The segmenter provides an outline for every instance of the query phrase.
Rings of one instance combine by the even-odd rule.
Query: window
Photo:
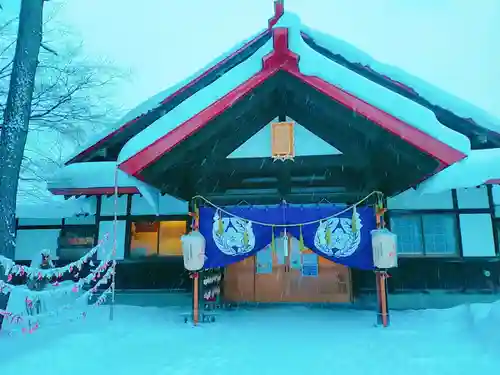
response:
[[[96,239],[97,231],[95,226],[87,226],[62,227],[58,240],[57,255],[61,260],[73,261],[80,258],[93,248]]]
[[[398,255],[433,256],[450,256],[457,255],[458,251],[456,216],[452,214],[431,214],[419,215],[415,214],[401,215],[391,215],[391,229],[398,237]]]
[[[161,256],[182,256],[181,236],[186,233],[187,223],[185,220],[180,220],[176,221],[148,222],[133,222],[131,228],[130,258],[139,258]]]
[[[497,252],[499,248],[500,250],[500,220],[496,219],[498,220],[495,220],[495,225],[496,235],[497,245],[498,243]]]

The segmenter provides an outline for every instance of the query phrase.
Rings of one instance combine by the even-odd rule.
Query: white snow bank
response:
[[[301,26],[301,30],[309,36],[319,45],[336,54],[340,55],[350,62],[359,64],[370,68],[374,71],[406,86],[412,89],[422,97],[433,104],[448,110],[460,117],[466,118],[470,118],[480,126],[495,132],[500,133],[500,119],[477,107],[468,102],[434,86],[427,82],[404,71],[399,68],[378,62],[369,55],[350,44],[344,41],[305,26]]]
[[[306,75],[319,77],[325,81],[342,89],[405,122],[448,145],[466,154],[471,150],[470,141],[467,137],[446,127],[437,120],[433,112],[426,108],[365,78],[358,74],[332,61],[313,50],[305,43],[300,34],[303,27],[299,18],[296,14],[286,12],[280,19],[275,27],[287,27],[289,31],[289,48],[300,56],[299,65],[300,71]]]
[[[22,219],[40,219],[63,218],[68,218],[80,215],[93,215],[95,212],[95,199],[85,198],[73,198],[66,200],[62,197],[55,197],[53,196],[37,203],[23,204],[17,204],[16,217]]]
[[[48,184],[48,189],[64,189],[87,188],[91,188],[114,187],[115,183],[115,178],[116,162],[86,162],[72,164],[62,167],[58,172],[53,175]],[[129,176],[118,168],[118,187],[136,187],[136,179]]]
[[[499,353],[500,351],[500,336],[497,332],[497,328],[500,327],[500,300],[491,304],[476,304],[470,305],[471,326],[476,337],[486,348],[491,348],[494,352]]]
[[[468,156],[460,161],[450,166],[431,177],[418,186],[417,191],[421,193],[435,193],[456,188],[464,188],[478,186],[492,179],[500,179],[500,149],[496,149],[476,150],[472,150]]]
[[[116,305],[114,322],[108,321],[109,309],[104,307],[89,311],[86,320],[47,329],[42,328],[34,334],[9,338],[0,336],[2,375],[18,374],[21,367],[22,373],[42,375],[63,373],[103,375],[112,372],[119,374],[179,374],[202,375],[209,373],[220,375],[289,374],[310,374],[321,375],[342,373],[356,375],[360,374],[385,375],[399,374],[410,375],[435,374],[495,374],[500,367],[500,357],[492,351],[488,354],[483,347],[464,327],[464,309],[416,312],[410,311],[393,311],[391,328],[374,328],[375,311],[338,310],[287,306],[258,309],[241,309],[221,312],[214,323],[202,324],[198,327],[183,323],[180,313],[190,310],[188,304],[185,309],[173,308],[145,308]],[[484,321],[495,335],[498,321]],[[48,366],[41,366],[48,358],[57,358]]]
[[[27,315],[26,298],[35,301],[40,300],[41,309],[40,314],[44,315],[49,312],[56,311],[63,306],[74,304],[78,297],[83,294],[81,290],[69,293],[52,293],[60,288],[71,288],[74,283],[73,281],[63,281],[55,288],[52,284],[48,283],[42,291],[34,291],[27,288],[27,286],[19,286],[13,289],[10,295],[7,306],[5,310],[14,315],[23,316]],[[30,321],[27,319],[22,319],[18,322],[11,319],[4,319],[1,329],[7,332],[11,331],[16,333],[24,328],[30,330]],[[42,324],[48,320],[54,320],[58,317],[49,317],[45,316],[40,319]],[[84,305],[80,302],[81,308],[83,310]],[[85,300],[85,304],[88,302]]]
[[[235,45],[229,50],[218,57],[190,76],[180,81],[176,84],[154,95],[131,110],[111,127],[89,139],[86,143],[70,156],[67,160],[71,159],[90,147],[116,130],[126,123],[151,110],[159,106],[162,101],[175,92],[200,76],[205,72],[219,63],[234,53],[241,48],[247,43],[259,36],[264,31],[263,29],[249,38]]]
[[[257,73],[262,69],[262,58],[273,50],[273,41],[269,40],[249,58],[245,61],[238,65],[211,84],[198,92],[156,121],[130,140],[122,149],[118,158],[119,163],[123,162],[168,133],[213,103],[232,91],[237,87]]]

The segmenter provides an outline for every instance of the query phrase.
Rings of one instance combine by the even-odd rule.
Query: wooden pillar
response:
[[[199,320],[199,274],[200,273],[196,272],[192,274],[193,282],[193,307],[192,316],[193,322],[195,326],[198,324]]]
[[[377,270],[376,273],[377,299],[377,324],[384,327],[388,327],[390,323],[390,317],[388,304],[387,281],[387,273],[381,270]]]
[[[375,271],[376,279],[377,303],[377,324],[384,327],[388,327],[390,323],[390,319],[388,301],[388,294],[387,281],[388,275],[385,270],[378,269]],[[376,207],[376,223],[377,229],[381,229],[385,227],[385,215],[387,211],[383,200],[380,200]]]

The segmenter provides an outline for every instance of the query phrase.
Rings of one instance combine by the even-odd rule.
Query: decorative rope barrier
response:
[[[237,219],[253,223],[259,225],[273,227],[299,227],[309,225],[317,224],[339,216],[349,211],[357,209],[356,207],[367,201],[370,197],[376,196],[378,202],[383,198],[383,193],[379,191],[374,191],[369,194],[357,202],[349,206],[334,214],[317,220],[300,223],[290,224],[273,224],[251,220],[238,216],[215,204],[203,196],[197,195],[193,197],[193,202],[197,199],[204,201],[205,203],[219,211]]]
[[[87,306],[92,307],[98,306],[102,304],[106,301],[108,295],[113,293],[115,287],[113,277],[115,270],[115,264],[114,255],[110,252],[107,253],[105,259],[101,260],[98,266],[91,270],[87,276],[82,278],[68,286],[59,287],[59,280],[66,271],[72,272],[76,268],[79,272],[86,263],[93,267],[92,257],[102,245],[108,236],[106,235],[105,239],[78,260],[63,267],[48,269],[41,269],[34,267],[27,267],[15,264],[13,260],[3,257],[1,259],[3,266],[7,265],[5,274],[9,276],[8,281],[12,280],[12,275],[26,276],[40,280],[45,278],[50,280],[54,278],[58,279],[50,285],[58,288],[52,290],[30,291],[25,297],[26,313],[17,314],[4,310],[0,310],[0,315],[9,322],[15,324],[20,324],[24,322],[29,324],[29,329],[25,327],[22,330],[23,333],[32,333],[38,329],[40,324],[40,320],[53,316],[58,316],[62,311],[70,309],[80,302],[91,299],[98,291],[99,286],[107,284],[111,281],[111,285],[104,291],[101,294],[95,303]],[[33,308],[34,304],[39,301],[41,296],[51,296],[78,293],[87,285],[91,284],[92,282],[96,282],[94,286],[71,302],[71,303],[60,306],[54,310],[41,314],[31,315],[28,310]],[[17,289],[26,289],[26,285],[14,285],[7,282],[0,281],[0,293],[8,294]],[[83,311],[82,316],[84,319],[87,311]]]
[[[0,255],[0,263],[5,270],[5,275],[8,276],[8,282],[12,277],[12,275],[19,276],[26,276],[31,279],[36,279],[40,280],[44,278],[50,279],[54,277],[60,278],[64,273],[71,272],[75,269],[80,270],[82,269],[83,265],[90,262],[92,258],[102,246],[108,238],[108,234],[106,234],[103,240],[102,240],[93,248],[82,257],[81,258],[62,267],[59,267],[47,269],[43,269],[16,264],[15,261]]]

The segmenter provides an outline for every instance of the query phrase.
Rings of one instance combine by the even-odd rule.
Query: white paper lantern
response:
[[[190,271],[198,271],[202,269],[204,265],[205,259],[205,251],[206,241],[204,237],[199,231],[194,231],[181,237],[184,263],[185,268]]]
[[[397,250],[397,236],[393,233],[386,229],[377,229],[371,231],[372,240],[373,260],[375,267],[382,269],[386,269],[393,268],[398,266]]]

